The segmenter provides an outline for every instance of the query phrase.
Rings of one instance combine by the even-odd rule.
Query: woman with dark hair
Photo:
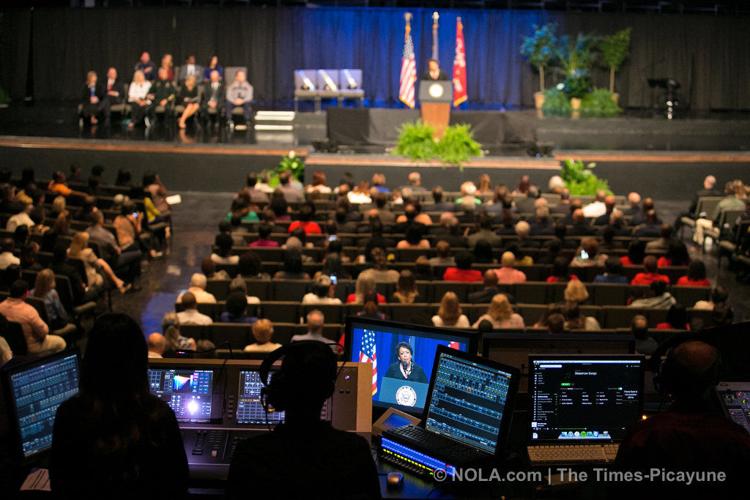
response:
[[[249,251],[244,253],[240,256],[237,269],[238,275],[244,278],[249,278],[270,279],[270,276],[266,273],[262,273],[262,263],[259,257],[253,251]]]
[[[672,239],[669,243],[666,253],[658,259],[657,264],[658,268],[673,266],[685,266],[689,265],[691,261],[687,247],[684,242]]]
[[[473,255],[467,251],[462,251],[455,256],[456,266],[448,267],[443,274],[443,281],[483,282],[483,277],[480,271],[471,269],[474,261]]]
[[[407,304],[414,303],[419,295],[416,284],[416,279],[413,273],[409,270],[401,270],[399,278],[396,286],[396,290],[393,295],[393,301],[397,303],[405,303]]]
[[[214,244],[216,249],[210,256],[212,261],[217,264],[222,264],[235,265],[239,263],[239,255],[231,255],[233,240],[231,235],[226,233],[220,233],[215,238]]]
[[[550,274],[546,279],[546,283],[561,283],[579,279],[577,276],[569,273],[569,258],[562,256],[558,256],[554,261]]]
[[[322,230],[319,224],[312,220],[316,211],[314,203],[307,201],[299,209],[297,219],[289,225],[288,232],[291,233],[298,229],[302,229],[306,235],[315,234],[321,234]]]
[[[278,222],[288,221],[292,220],[289,214],[289,208],[288,203],[281,191],[277,189],[271,196],[269,206],[273,212]]]
[[[494,258],[494,251],[492,245],[488,241],[484,239],[479,239],[476,243],[474,247],[474,252],[475,262],[479,264],[492,264],[497,262]]]
[[[396,249],[430,249],[430,241],[422,237],[423,232],[418,225],[409,225],[405,232],[405,238],[397,243]]]
[[[638,239],[633,239],[630,243],[627,250],[627,255],[620,257],[620,263],[624,266],[639,266],[643,264],[643,260],[645,257],[646,242]]]
[[[284,253],[282,270],[275,272],[274,279],[295,279],[306,280],[310,279],[309,275],[303,270],[303,264],[302,253],[296,249],[289,249]]]
[[[90,498],[133,499],[186,498],[189,472],[182,440],[175,415],[167,404],[149,392],[147,347],[143,332],[137,323],[125,314],[110,314],[99,316],[88,338],[86,353],[82,363],[78,394],[64,402],[58,409],[55,420],[49,471],[52,492],[57,498],[70,499]]]
[[[222,80],[224,76],[224,68],[219,62],[218,55],[213,55],[210,59],[208,65],[204,68],[203,77],[204,81],[210,81],[210,76],[213,71],[217,71]]]
[[[377,292],[372,292],[365,295],[362,309],[356,313],[356,316],[381,320],[386,320],[386,315],[379,310],[379,298]]]
[[[679,304],[674,304],[669,309],[666,317],[666,321],[657,324],[655,328],[661,330],[665,329],[686,330],[691,330],[688,318],[688,314],[686,308]]]
[[[693,260],[689,265],[687,275],[679,278],[675,286],[709,287],[710,287],[711,283],[706,276],[706,268],[704,262],[700,260]]]
[[[604,283],[625,284],[630,283],[628,279],[623,273],[623,267],[619,260],[615,257],[610,257],[605,263],[605,272],[601,274],[596,275],[593,281],[596,283]]]
[[[225,311],[220,314],[220,321],[224,323],[238,323],[253,324],[258,318],[246,314],[248,303],[246,293],[241,290],[236,290],[231,292],[230,292],[226,299],[225,306]]]
[[[346,279],[351,279],[351,275],[344,266],[340,254],[336,253],[329,253],[324,259],[321,273],[328,276],[335,276],[337,280]]]

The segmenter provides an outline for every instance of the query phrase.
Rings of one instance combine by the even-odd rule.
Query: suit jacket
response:
[[[436,79],[431,78],[429,71],[426,71],[423,75],[422,80],[435,81],[445,81],[449,80],[448,76],[441,68],[438,78]]]
[[[219,110],[223,109],[225,101],[225,88],[223,83],[219,83],[218,87],[214,90],[211,85],[211,82],[205,82],[203,85],[202,102],[202,106],[207,107],[208,103],[211,99],[215,100],[217,103],[217,109]]]
[[[204,79],[204,69],[201,65],[195,64],[193,76],[194,75],[196,79],[196,83],[200,84]],[[179,72],[177,76],[179,82],[185,81],[189,75],[188,74],[188,64],[184,64],[179,68]]]
[[[90,104],[89,100],[91,96],[90,88],[85,84],[84,84],[81,91],[81,103],[85,105]],[[100,102],[103,98],[102,90],[99,85],[96,85],[94,91],[94,95],[99,98]]]
[[[144,64],[139,61],[135,66],[134,70],[138,71],[139,70],[144,72],[144,75],[147,81],[154,81],[157,77],[157,69],[156,64],[152,61],[147,62],[149,63]]]
[[[111,89],[113,91],[118,92],[118,96],[108,96],[108,80],[105,78],[103,81],[99,82],[102,98],[107,100],[110,105],[121,104],[127,100],[125,85],[121,80],[117,79],[113,82]]]

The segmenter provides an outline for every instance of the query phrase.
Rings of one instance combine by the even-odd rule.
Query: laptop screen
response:
[[[151,393],[158,397],[168,404],[174,412],[178,422],[209,423],[212,417],[212,398],[214,374],[213,369],[194,369],[189,367],[181,368],[152,368],[148,370],[150,389]]]
[[[732,421],[741,426],[750,432],[750,382],[721,382],[717,387],[719,398],[725,413]]]
[[[530,435],[530,445],[536,442],[603,441],[617,441],[623,438],[628,427],[639,420],[642,407],[643,381],[643,359],[636,356],[553,357],[531,356],[530,361],[530,377],[529,381],[531,402]]]
[[[517,386],[517,374],[497,367],[495,363],[483,361],[473,356],[462,355],[441,347],[438,353],[431,392],[425,420],[425,430],[442,435],[474,448],[494,455],[504,425],[509,421],[509,417],[512,412],[509,402]]]

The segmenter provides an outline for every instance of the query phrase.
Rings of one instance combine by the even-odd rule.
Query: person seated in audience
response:
[[[582,315],[579,304],[575,302],[566,302],[563,308],[563,314],[565,318],[565,328],[568,330],[575,330],[596,331],[601,329],[600,325],[596,318]]]
[[[499,247],[502,243],[502,238],[495,233],[492,227],[493,221],[491,216],[483,212],[479,216],[475,232],[466,238],[469,248],[474,248],[478,240],[485,240],[490,243],[493,247]]]
[[[232,255],[233,240],[231,235],[225,233],[221,233],[216,236],[214,241],[215,251],[211,253],[210,258],[216,264],[220,264],[235,265],[239,263],[239,255]]]
[[[283,262],[282,269],[274,274],[273,279],[308,280],[310,279],[309,275],[303,269],[303,261],[301,249],[292,248],[286,250],[283,257]]]
[[[342,303],[340,299],[334,296],[335,286],[328,275],[321,274],[314,279],[312,291],[306,294],[302,298],[302,304],[306,305],[311,304],[340,304]]]
[[[272,235],[273,226],[267,223],[263,223],[258,226],[258,239],[250,242],[249,247],[254,248],[258,247],[265,248],[274,248],[279,247],[279,243],[277,241],[270,239],[271,233]]]
[[[142,71],[135,71],[133,79],[128,89],[128,102],[131,106],[131,119],[128,125],[128,129],[133,129],[136,125],[140,125],[147,117],[147,113],[152,103],[149,97],[150,90],[152,85],[146,78]]]
[[[306,235],[316,234],[322,234],[322,230],[319,224],[313,220],[316,211],[314,203],[310,202],[304,202],[300,207],[297,213],[297,220],[293,221],[289,226],[288,231],[290,233],[294,232],[298,228],[302,229]]]
[[[498,278],[494,270],[486,270],[483,275],[483,287],[481,290],[469,293],[468,298],[469,303],[489,303],[495,295],[502,292],[498,286]]]
[[[557,258],[561,255],[562,248],[562,244],[560,240],[556,238],[550,239],[544,242],[542,246],[542,252],[537,255],[536,263],[542,265],[552,265]],[[571,259],[566,258],[568,262]]]
[[[478,240],[474,248],[474,253],[475,263],[480,264],[495,264],[498,262],[495,258],[495,251],[492,247],[490,243],[485,240]]]
[[[432,229],[431,232],[437,241],[443,240],[449,243],[451,247],[467,247],[467,241],[462,234],[460,224],[455,215],[451,212],[442,212],[440,216],[439,225],[438,227]]]
[[[604,268],[604,272],[595,276],[593,281],[596,283],[626,284],[630,283],[628,279],[623,273],[623,267],[619,260],[615,257],[609,257],[605,263]]]
[[[371,181],[372,191],[375,193],[381,193],[388,194],[392,191],[386,186],[386,178],[384,174],[376,172],[372,175]]]
[[[246,293],[241,290],[236,290],[231,292],[230,292],[226,299],[225,306],[226,310],[221,313],[220,320],[223,323],[234,323],[253,324],[257,319],[256,317],[247,315],[246,313],[248,303]]]
[[[396,285],[396,290],[393,295],[393,302],[397,303],[406,304],[416,303],[419,293],[416,284],[416,280],[413,273],[409,270],[402,270]]]
[[[262,272],[261,268],[262,264],[260,259],[253,251],[247,251],[241,255],[237,268],[237,275],[246,279],[261,279],[268,280],[271,278],[268,273]]]
[[[713,175],[709,175],[704,178],[703,185],[703,189],[697,191],[692,199],[691,204],[687,212],[684,212],[678,215],[675,221],[674,226],[675,231],[679,230],[682,226],[682,218],[685,217],[696,219],[696,212],[699,201],[703,197],[718,197],[722,196],[722,193],[716,189],[716,177]]]
[[[436,256],[429,259],[430,266],[455,266],[455,258],[451,254],[451,246],[449,242],[444,240],[439,240],[435,246],[436,252]]]
[[[371,193],[369,184],[366,180],[362,180],[352,190],[347,193],[347,198],[350,203],[355,204],[370,204],[372,201],[370,192]]]
[[[340,252],[333,252],[329,246],[328,253],[323,260],[323,266],[320,272],[325,275],[331,277],[335,276],[337,280],[346,279],[351,279],[351,274],[344,266],[344,262],[349,262],[349,259],[344,257]],[[340,250],[344,250],[342,246]]]
[[[716,406],[715,386],[720,381],[721,365],[720,355],[716,348],[699,340],[687,340],[672,348],[661,368],[659,387],[664,397],[673,401],[668,409],[636,423],[627,433],[618,450],[614,465],[622,471],[648,471],[657,468],[678,468],[687,471],[720,471],[725,474],[726,480],[707,483],[698,488],[700,498],[726,498],[734,496],[746,485],[748,465],[750,461],[750,434],[723,414]],[[696,485],[663,481],[651,481],[647,484],[620,482],[616,487],[621,498],[657,498],[676,497],[687,498],[696,496]]]
[[[567,225],[573,225],[575,221],[574,219],[578,217],[577,210],[581,210],[580,215],[583,215],[582,211],[583,205],[582,199],[576,198],[571,200],[564,218],[561,220]],[[585,221],[585,215],[581,218]]]
[[[445,212],[454,212],[456,208],[455,204],[445,201],[444,200],[444,191],[441,186],[437,186],[432,190],[433,208],[434,211]]]
[[[55,274],[67,277],[71,285],[72,293],[73,305],[80,305],[86,302],[97,299],[104,290],[100,287],[87,287],[84,283],[78,268],[72,265],[68,259],[67,246],[65,242],[59,241],[53,249],[53,257],[50,267]]]
[[[315,171],[312,175],[311,183],[305,186],[305,192],[307,193],[328,194],[332,193],[332,189],[327,185],[327,178],[325,173],[321,171]]]
[[[7,365],[14,359],[14,354],[11,348],[4,337],[0,336],[0,368]],[[7,327],[7,320],[0,314],[0,331],[4,331]]]
[[[178,127],[185,130],[186,126],[187,120],[196,115],[200,108],[200,96],[197,81],[195,76],[190,76],[185,80],[184,84],[180,87],[175,100],[176,105],[182,105],[184,108],[178,119]]]
[[[706,268],[704,262],[696,259],[692,261],[688,267],[687,275],[679,278],[675,286],[709,287],[711,287],[711,283],[706,276]]]
[[[278,187],[272,194],[269,206],[273,212],[276,221],[283,222],[291,221],[291,216],[289,212],[289,204],[285,197],[283,192]]]
[[[638,298],[632,301],[629,305],[629,307],[638,308],[661,309],[666,309],[677,303],[676,300],[667,289],[667,283],[658,280],[652,282],[646,292],[644,297]]]
[[[231,125],[232,121],[232,113],[235,108],[242,108],[243,113],[246,123],[250,121],[251,117],[251,107],[253,99],[253,88],[247,80],[247,75],[244,70],[240,70],[235,73],[234,81],[226,88],[226,119]]]
[[[668,249],[672,240],[673,228],[667,224],[662,224],[659,228],[659,237],[658,239],[647,242],[646,247],[646,251],[650,253],[664,251]],[[636,228],[635,236],[644,236],[638,233],[638,228]]]
[[[618,209],[614,209],[609,219],[608,225],[601,230],[603,235],[605,231],[609,230],[613,232],[613,236],[627,236],[631,235],[631,228],[627,224],[624,218],[624,213]]]
[[[426,231],[426,226],[432,225],[432,220],[430,216],[422,212],[421,204],[417,201],[410,201],[404,205],[404,213],[400,215],[396,218],[396,225],[394,228],[394,232],[405,232],[409,227],[414,226],[418,227],[421,231]]]
[[[633,335],[635,342],[635,353],[649,356],[657,350],[659,344],[653,338],[649,333],[648,321],[646,317],[640,314],[634,316],[631,321],[631,332]]]
[[[103,259],[98,257],[91,248],[88,248],[89,234],[85,232],[79,232],[74,235],[70,246],[68,249],[68,257],[82,262],[84,269],[87,282],[87,289],[102,290],[105,286],[104,276],[118,289],[121,294],[125,294],[133,285],[127,284],[117,276],[109,264]]]
[[[202,102],[201,103],[201,112],[206,118],[218,120],[221,116],[226,102],[226,92],[224,84],[222,82],[222,77],[218,71],[215,70],[211,72],[207,81],[203,83],[203,90],[201,93]]]
[[[374,204],[374,211],[384,225],[389,226],[393,225],[396,220],[395,214],[387,208],[388,199],[385,193],[381,192],[377,192],[372,195],[372,199]]]
[[[565,316],[561,313],[553,313],[547,317],[546,322],[547,330],[549,333],[558,334],[565,333],[566,329],[566,321]]]
[[[11,266],[20,266],[21,262],[19,258],[14,255],[15,243],[12,238],[3,238],[2,242],[0,242],[0,271],[3,271]]]
[[[291,342],[315,341],[331,345],[335,352],[337,345],[323,335],[323,330],[325,323],[325,316],[320,310],[315,309],[307,313],[306,317],[307,331],[305,334],[295,335],[291,338]]]
[[[607,209],[605,202],[607,195],[606,191],[602,190],[598,190],[595,195],[595,199],[590,203],[585,205],[582,209],[584,217],[591,219],[596,219],[601,216],[605,214]]]
[[[527,196],[529,192],[532,188],[539,189],[532,184],[528,175],[522,175],[517,186],[512,193],[513,196]]]
[[[634,239],[628,244],[627,255],[620,257],[620,263],[624,266],[628,266],[633,267],[640,266],[643,264],[645,257],[645,250],[646,242],[639,239]]]
[[[645,237],[649,238],[653,237],[657,237],[662,234],[663,228],[656,214],[656,210],[650,209],[645,214],[645,219],[633,228],[633,235],[637,237]],[[658,242],[660,240],[654,240]]]
[[[608,259],[608,255],[603,253],[599,253],[599,244],[597,239],[593,237],[586,237],[581,239],[581,245],[572,261],[571,260],[570,266],[575,268],[590,267],[602,267]]]
[[[526,281],[526,275],[521,271],[514,268],[516,260],[515,256],[512,252],[506,251],[501,255],[501,268],[494,270],[498,277],[498,284],[511,284],[522,283]]]
[[[376,247],[371,252],[372,267],[365,270],[360,273],[360,276],[364,275],[373,279],[377,283],[396,283],[399,278],[399,272],[392,269],[388,269],[386,255],[382,248]]]
[[[355,313],[355,316],[365,318],[381,320],[387,319],[386,314],[379,309],[378,298],[376,293],[370,293],[365,296],[363,305],[361,309]]]
[[[467,251],[459,251],[455,257],[455,267],[448,267],[443,274],[443,280],[448,281],[475,282],[482,282],[482,275],[480,271],[471,269],[474,261],[474,256]]]
[[[567,234],[571,236],[589,236],[594,235],[595,231],[592,226],[590,226],[586,220],[582,209],[577,209],[572,212],[572,223],[569,229]]]
[[[532,328],[537,329],[548,329],[549,325],[549,319],[552,315],[556,314],[560,314],[564,316],[564,311],[565,303],[549,303],[545,311],[538,321],[534,324]]]
[[[268,195],[264,192],[257,188],[258,180],[258,176],[253,171],[246,176],[246,184],[241,192],[245,193],[251,204],[265,204],[269,202]]]
[[[179,295],[177,299],[177,303],[181,303],[184,297],[187,293],[191,294],[197,303],[216,303],[216,299],[214,295],[205,291],[207,284],[207,280],[206,276],[200,273],[194,273],[191,277],[190,284],[187,290]]]
[[[455,204],[458,209],[465,209],[470,206],[469,210],[472,210],[476,206],[481,205],[482,201],[480,197],[476,196],[477,192],[476,185],[471,181],[464,181],[460,187],[460,196],[455,200]]]
[[[48,326],[53,330],[58,330],[64,328],[69,325],[69,315],[61,302],[56,289],[55,277],[54,272],[50,269],[43,269],[37,273],[34,288],[30,291],[30,296],[41,299],[44,303],[47,316]]]
[[[426,256],[422,255],[416,259],[413,271],[416,280],[421,281],[432,281],[436,279],[436,277],[432,267],[429,262],[429,260]]]
[[[589,294],[585,284],[579,280],[569,280],[564,291],[564,300],[566,304],[573,304],[580,305],[589,300]]]
[[[177,313],[177,318],[180,325],[209,325],[213,323],[213,320],[208,316],[203,314],[198,311],[198,302],[196,296],[188,290],[179,297],[179,302],[183,307],[183,311]],[[243,304],[246,308],[246,303],[243,296]]]
[[[38,243],[32,241],[32,242],[25,245],[21,250],[20,255],[21,267],[23,270],[38,271],[44,268],[42,266],[38,261],[40,248]]]
[[[491,201],[484,205],[486,212],[494,216],[499,215],[508,204],[512,205],[512,198],[506,185],[502,184],[498,184],[493,191],[493,196]]]
[[[679,304],[673,304],[667,312],[667,315],[664,322],[657,323],[656,329],[661,330],[667,329],[686,330],[691,330],[691,326],[688,317],[687,309],[683,306]]]
[[[611,217],[614,212],[616,204],[616,199],[614,195],[607,195],[603,198],[604,212],[597,216],[590,216],[594,218],[593,223],[594,226],[605,226],[610,223]],[[589,217],[586,213],[584,210],[584,214]]]
[[[423,231],[419,228],[413,225],[413,226],[408,227],[405,233],[405,238],[397,243],[396,248],[401,249],[430,249],[430,241],[422,237]]]
[[[132,283],[141,275],[141,266],[140,262],[142,255],[138,242],[134,241],[129,245],[121,247],[113,233],[104,227],[104,217],[102,211],[97,211],[92,213],[89,218],[93,223],[85,230],[89,235],[91,240],[97,243],[103,248],[107,258],[105,258],[117,271],[121,271],[125,281]],[[132,206],[125,204],[126,210],[130,210]],[[128,212],[128,216],[132,215]]]
[[[641,197],[639,193],[635,192],[630,192],[627,196],[627,200],[629,207],[625,210],[625,214],[632,217],[642,212],[641,203]]]
[[[300,189],[293,184],[293,175],[288,171],[281,173],[279,177],[280,184],[276,189],[282,193],[287,203],[305,203],[304,193],[302,189]],[[311,203],[313,210],[309,217],[314,216],[314,204]]]
[[[205,275],[207,279],[222,280],[226,280],[230,279],[229,274],[223,269],[217,271],[215,263],[211,260],[210,256],[204,258],[201,262],[201,272]]]
[[[148,349],[142,330],[134,320],[123,314],[110,314],[98,317],[90,334],[81,366],[79,393],[61,404],[55,418],[49,469],[51,491],[56,498],[181,498],[187,495],[189,470],[182,440],[174,413],[166,403],[150,393],[148,377]],[[114,372],[123,378],[113,388],[112,379]]]
[[[164,354],[167,350],[167,340],[165,336],[157,332],[155,332],[150,334],[147,338],[147,342],[148,352],[147,354],[149,359],[163,359]]]
[[[97,84],[98,78],[96,71],[88,71],[85,82],[82,89],[80,104],[80,117],[90,121],[91,125],[96,125],[104,110],[104,96],[102,92],[102,88]]]
[[[709,230],[715,227],[719,224],[723,212],[744,210],[746,205],[747,191],[742,180],[736,179],[725,184],[725,196],[708,216],[699,218],[696,222],[693,240],[697,244],[702,245],[704,240],[704,233]]]
[[[162,320],[162,332],[167,341],[167,351],[172,353],[180,351],[194,351],[198,348],[195,339],[186,337],[181,334],[180,329],[181,323],[179,319],[179,313],[171,312],[165,314]],[[187,323],[190,324],[198,324],[196,323]]]
[[[561,283],[578,280],[577,275],[569,273],[570,261],[567,257],[560,255],[554,260],[550,274],[545,281],[548,283]]]
[[[153,247],[154,240],[143,229],[143,224],[144,214],[136,209],[135,205],[131,200],[123,204],[119,213],[112,222],[115,232],[120,250],[120,255],[131,256],[127,258],[129,263],[136,259],[132,258],[137,254],[137,263],[140,258],[142,252],[147,250],[149,258],[158,258],[163,254]],[[132,265],[132,274],[136,276],[140,275],[140,266]]]
[[[491,181],[490,176],[486,174],[481,174],[479,178],[479,182],[477,186],[477,193],[481,195],[489,195],[493,193],[493,189]]]
[[[49,334],[49,327],[42,319],[36,309],[25,301],[28,291],[28,283],[22,280],[16,280],[10,285],[9,297],[0,303],[0,314],[8,321],[20,324],[26,341],[28,352],[35,355],[49,354],[61,351],[66,348],[66,342],[61,336]]]
[[[236,292],[240,292],[244,296],[246,300],[246,304],[260,304],[260,297],[248,295],[247,281],[243,277],[238,275],[231,280],[228,286],[228,294]]]
[[[455,293],[449,291],[444,294],[442,298],[436,315],[432,316],[432,325],[439,327],[469,328],[470,324],[467,316],[463,314],[458,297]]]
[[[533,240],[529,238],[531,230],[531,227],[528,222],[522,220],[515,223],[514,230],[517,237],[516,244],[518,247],[529,248],[535,248],[540,246],[540,242]]]
[[[252,325],[252,334],[255,342],[244,347],[243,351],[253,353],[268,353],[274,351],[282,346],[278,343],[272,342],[273,331],[273,325],[271,321],[267,319],[259,319]]]
[[[421,174],[417,171],[411,171],[407,176],[407,185],[401,187],[401,191],[403,192],[405,197],[409,197],[413,196],[422,197],[428,193],[427,189],[423,187],[422,182]]]
[[[697,310],[713,311],[707,323],[701,326],[707,327],[714,326],[722,326],[733,323],[734,313],[732,307],[728,304],[729,296],[729,292],[724,286],[716,286],[711,291],[709,300],[700,300],[695,303],[693,308]]]
[[[643,258],[643,267],[644,271],[637,273],[631,281],[631,285],[649,285],[655,281],[663,281],[667,284],[669,284],[669,276],[657,273],[657,260],[655,256],[650,255]]]
[[[665,254],[659,257],[657,261],[657,268],[676,266],[689,266],[691,259],[686,244],[680,240],[672,239]]]
[[[52,173],[52,178],[47,187],[48,191],[49,191],[65,198],[73,196],[80,197],[84,197],[85,193],[71,189],[67,184],[66,175],[61,171],[56,171]]]
[[[554,235],[554,225],[550,216],[550,209],[546,206],[541,206],[536,208],[535,209],[535,217],[532,221],[530,227],[530,234],[533,236],[537,236]]]
[[[513,312],[512,305],[505,294],[499,293],[493,297],[486,313],[479,317],[472,327],[477,329],[480,322],[484,320],[488,320],[492,323],[493,329],[510,328],[524,328],[524,319],[518,314]]]
[[[647,197],[642,200],[640,211],[633,213],[631,219],[631,225],[635,227],[647,223],[652,226],[658,227],[661,223],[661,221],[656,213],[654,200],[650,197]],[[649,215],[652,210],[653,213]]]
[[[355,283],[355,292],[347,296],[346,303],[349,304],[364,304],[365,297],[372,293],[376,293],[376,283],[373,276],[360,273]],[[376,295],[378,303],[382,304],[386,303],[386,297],[378,292]]]

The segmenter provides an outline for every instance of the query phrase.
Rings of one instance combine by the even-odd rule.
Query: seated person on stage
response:
[[[140,125],[144,119],[151,103],[149,96],[151,85],[146,79],[143,71],[136,71],[133,76],[133,80],[128,89],[128,101],[131,105],[131,119],[128,125],[129,130],[134,128],[136,124]]]
[[[219,62],[218,55],[213,55],[210,59],[208,65],[204,68],[203,73],[203,80],[209,80],[211,72],[216,71],[218,72],[220,77],[223,79],[224,72],[224,68]]]
[[[440,69],[439,61],[435,59],[428,59],[428,69],[423,76],[422,80],[443,81],[448,81],[449,79],[446,73]]]
[[[233,109],[240,106],[243,110],[243,113],[246,123],[251,119],[251,106],[253,98],[253,87],[246,81],[246,72],[241,70],[236,73],[234,81],[227,87],[226,94],[226,106],[225,111],[227,120],[231,122]]]
[[[180,67],[180,71],[178,75],[178,81],[181,83],[186,81],[188,77],[194,76],[197,83],[202,82],[204,74],[204,68],[196,63],[196,57],[192,54],[187,57],[184,65]],[[206,78],[206,79],[210,79],[210,70]]]
[[[637,423],[628,433],[619,448],[615,465],[621,469],[648,471],[652,468],[664,468],[677,471],[721,471],[726,473],[726,480],[721,482],[704,482],[690,486],[682,482],[653,481],[617,483],[618,498],[635,498],[639,495],[644,498],[728,498],[746,483],[747,470],[750,465],[750,436],[744,429],[727,418],[717,406],[713,390],[719,381],[721,360],[718,352],[713,346],[697,340],[688,340],[673,348],[662,365],[660,372],[660,390],[671,397],[673,403],[669,409]]]
[[[139,71],[143,73],[145,79],[150,82],[156,78],[157,74],[157,68],[155,63],[151,60],[149,52],[145,51],[141,55],[139,61],[134,67],[134,71],[137,72]]]
[[[100,88],[97,84],[98,77],[96,71],[88,71],[85,84],[82,90],[81,101],[81,109],[80,113],[82,118],[90,120],[91,125],[97,125],[99,116],[103,110],[103,96]]]
[[[86,353],[81,365],[80,392],[59,407],[55,419],[49,471],[52,492],[55,498],[68,499],[97,498],[126,499],[186,498],[189,474],[187,460],[175,415],[168,405],[150,393],[147,371],[148,349],[142,330],[134,320],[123,314],[105,314],[97,319],[88,338]]]
[[[157,69],[161,70],[164,69],[167,73],[167,80],[173,81],[175,76],[174,71],[174,63],[172,54],[167,53],[162,56],[159,68]]]
[[[201,113],[207,117],[213,114],[218,118],[221,114],[221,110],[224,108],[225,100],[225,89],[218,71],[212,71],[208,81],[203,84],[202,100],[201,105]]]
[[[397,361],[391,364],[386,372],[385,377],[424,383],[428,382],[424,369],[413,361],[413,351],[411,345],[405,342],[400,342],[397,347],[396,353],[397,357]]]
[[[176,96],[176,88],[173,82],[168,78],[168,74],[165,68],[158,69],[158,78],[151,86],[148,96],[151,102],[148,111],[150,119],[154,119],[157,112],[157,107],[164,107],[164,114],[167,115],[173,106]]]
[[[380,498],[378,475],[367,441],[360,436],[332,428],[330,423],[320,420],[321,406],[334,392],[337,374],[336,359],[329,349],[319,343],[307,342],[287,346],[280,370],[272,376],[263,398],[277,411],[285,410],[285,423],[277,425],[274,430],[244,441],[239,444],[232,460],[226,493],[228,499],[263,498]]]
[[[116,105],[123,104],[127,98],[124,83],[119,80],[117,71],[114,67],[110,67],[107,72],[107,76],[106,81],[101,82],[104,108],[103,111],[106,119],[109,118],[111,106]]]
[[[185,107],[178,121],[178,126],[182,129],[186,128],[186,121],[191,117],[197,113],[200,107],[200,99],[195,76],[190,76],[185,81],[179,91],[176,101],[177,104]]]

